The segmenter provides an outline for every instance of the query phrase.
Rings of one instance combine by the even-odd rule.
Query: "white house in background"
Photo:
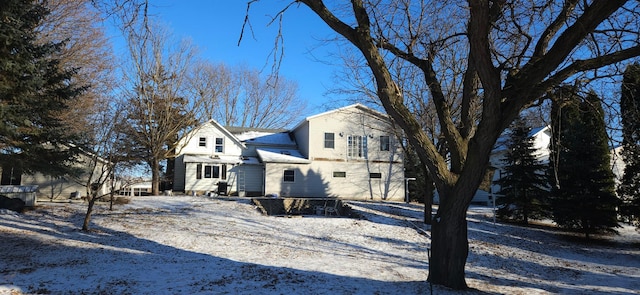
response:
[[[495,168],[491,184],[491,191],[478,190],[473,198],[472,203],[481,204],[490,204],[492,201],[492,194],[494,194],[500,190],[500,186],[493,183],[501,178],[504,172],[505,163],[503,161],[505,158],[507,150],[506,143],[508,139],[507,133],[507,129],[504,134],[499,138],[492,152],[490,159],[489,165]],[[549,147],[551,139],[551,129],[549,125],[544,127],[535,128],[530,131],[529,136],[533,138],[533,146],[536,151],[535,155],[537,159],[543,163],[548,163],[550,154]]]
[[[81,174],[77,176],[71,176],[67,175],[56,177],[45,175],[41,173],[25,174],[17,167],[0,167],[0,185],[11,186],[30,186],[35,188],[37,198],[63,199],[74,198],[80,198],[87,195],[87,183],[91,174],[89,168],[92,164],[92,154],[85,152],[80,152],[73,166],[82,170]],[[107,161],[98,157],[98,164],[93,169],[93,180],[97,178]],[[106,195],[109,191],[109,185],[104,185],[98,188],[98,195]]]
[[[196,130],[183,142],[181,152],[176,160],[175,169],[174,190],[190,193],[204,193],[214,191],[228,194],[249,195],[261,195],[276,194],[280,196],[303,197],[335,197],[345,199],[404,200],[404,170],[402,149],[395,139],[395,130],[386,115],[359,104],[349,106],[305,118],[300,124],[288,131],[224,127],[211,120]]]
[[[492,180],[491,192],[480,190],[479,189],[471,202],[481,204],[491,204],[491,193],[495,193],[500,190],[500,186],[493,183],[501,178],[504,171],[505,164],[503,161],[507,152],[505,144],[508,136],[502,135],[495,146],[490,159],[490,165],[495,168]],[[548,164],[550,153],[549,147],[552,135],[550,126],[546,126],[533,129],[529,134],[533,139],[533,147],[537,150],[536,155],[537,159],[544,164]],[[611,150],[611,167],[616,179],[616,183],[619,183],[624,171],[624,163],[620,153],[623,148],[619,147]]]
[[[614,148],[610,151],[612,170],[615,176],[615,181],[617,186],[621,182],[624,174],[624,172],[625,164],[622,155],[623,146],[619,146]]]

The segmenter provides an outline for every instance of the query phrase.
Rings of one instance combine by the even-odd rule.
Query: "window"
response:
[[[346,172],[340,171],[334,171],[333,173],[333,177],[336,178],[345,178],[346,176]]]
[[[334,149],[335,145],[335,137],[334,133],[324,133],[324,148]]]
[[[390,151],[390,137],[388,136],[380,136],[380,151]]]
[[[295,171],[293,170],[284,170],[283,179],[284,182],[294,182],[295,180]]]
[[[216,165],[205,165],[204,168],[204,178],[221,178],[221,174],[222,175],[222,179],[226,179],[226,166],[223,165],[222,170],[220,166]],[[198,179],[202,178],[201,167],[203,166],[200,164],[197,165],[201,168],[198,169],[197,177]]]
[[[11,167],[4,166],[6,167],[6,169],[2,169],[2,173],[0,177],[0,184],[3,185],[20,185],[21,183],[22,169]]]
[[[374,179],[378,179],[382,178],[382,174],[380,173],[370,173],[370,178]]]
[[[196,179],[202,179],[202,164],[197,164],[196,167]]]
[[[212,178],[220,178],[220,167],[218,166],[214,166],[212,167],[213,169],[213,173]]]
[[[206,137],[200,137],[199,140],[199,146],[202,147],[206,147]]]
[[[224,151],[224,138],[215,138],[215,152],[218,153],[223,153]]]
[[[349,158],[366,158],[367,142],[367,136],[360,136],[352,135],[348,137],[348,147],[347,154]]]

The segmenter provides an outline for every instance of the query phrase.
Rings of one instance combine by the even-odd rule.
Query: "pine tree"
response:
[[[5,169],[17,169],[27,173],[40,172],[50,175],[62,175],[73,171],[70,161],[80,146],[80,137],[69,132],[57,116],[59,112],[66,109],[69,100],[81,93],[83,89],[74,85],[72,80],[75,70],[60,69],[59,61],[52,57],[54,53],[61,49],[62,43],[39,43],[36,37],[38,27],[48,11],[38,1],[20,0],[5,0],[0,3],[0,165]]]
[[[610,157],[607,137],[604,120],[604,113],[599,98],[593,94],[589,94],[583,102],[575,93],[575,89],[565,88],[559,92],[564,99],[558,105],[558,98],[552,109],[554,135],[552,139],[552,172],[554,183],[552,191],[552,206],[553,220],[561,227],[580,230],[589,238],[590,234],[603,231],[614,231],[618,225],[616,208],[619,204],[619,200],[614,193],[614,177],[610,165]]]
[[[506,144],[507,151],[504,159],[502,160],[505,165],[503,176],[496,182],[501,188],[498,194],[502,196],[496,202],[501,205],[497,213],[500,218],[515,219],[527,224],[530,218],[537,219],[543,218],[548,216],[548,194],[547,181],[544,171],[545,166],[538,160],[535,154],[536,150],[533,144],[533,139],[530,134],[532,129],[521,117],[513,122]]]
[[[621,100],[620,104],[623,135],[622,150],[622,157],[625,164],[624,173],[620,184],[618,188],[618,193],[623,203],[621,207],[621,215],[635,221],[640,227],[640,64],[636,63],[627,67],[624,75],[621,92]]]

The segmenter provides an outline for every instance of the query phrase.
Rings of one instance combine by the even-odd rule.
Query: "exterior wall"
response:
[[[310,144],[313,144],[310,142],[309,129],[309,122],[306,121],[294,131],[294,135],[297,143],[298,144],[298,148],[301,154],[308,159],[310,159]]]
[[[217,190],[218,182],[229,182],[231,185],[236,178],[236,176],[232,165],[228,164],[200,163],[185,163],[185,181],[184,192],[190,192],[205,193]],[[226,178],[222,179],[222,172],[220,174],[218,178],[204,178],[204,170],[202,173],[202,177],[199,179],[197,179],[197,170],[198,164],[201,164],[203,171],[205,165],[215,166],[219,166],[221,170],[223,165],[227,165],[227,173]]]
[[[206,159],[216,156],[236,156],[239,158],[243,151],[241,143],[222,127],[211,120],[192,132],[188,137],[182,140],[179,151],[180,156],[176,158],[173,190],[178,191],[204,193],[217,190],[218,182],[227,182],[230,190],[235,190],[236,173],[237,169],[233,170],[234,165],[230,164],[215,163],[204,161],[200,163],[185,162],[185,155],[192,155],[201,157]],[[216,166],[220,167],[221,175],[216,178],[204,178],[204,165]],[[216,138],[223,138],[223,148],[222,152],[216,152]],[[197,179],[197,171],[198,164],[202,164],[202,177]],[[226,177],[222,179],[222,168],[226,164]],[[200,146],[200,138],[205,138],[205,146]]]
[[[397,143],[392,126],[388,123],[387,119],[356,107],[342,109],[319,116],[313,117],[309,120],[308,129],[309,138],[308,140],[309,160],[320,160],[347,161],[355,160],[348,158],[347,148],[348,144],[348,136],[353,135],[366,137],[367,143],[366,159],[375,162],[385,162],[392,161],[402,163],[403,159],[401,146]],[[380,151],[380,136],[388,136],[391,141],[390,151]],[[334,133],[334,149],[324,147],[324,139],[325,133]]]
[[[86,185],[89,175],[88,171],[76,178],[68,176],[60,177],[53,177],[45,175],[41,173],[27,174],[21,174],[20,185],[25,186],[37,186],[36,195],[39,198],[67,199],[71,197],[72,193],[78,197],[85,196],[87,195],[87,190]],[[86,165],[87,157],[82,155],[81,154],[79,162],[75,164],[78,168],[86,169],[87,163]],[[106,195],[109,191],[109,185],[104,185],[99,190],[98,195]],[[94,175],[97,175],[102,169],[101,165],[98,165],[95,169]]]
[[[182,142],[183,146],[178,153],[182,154],[203,155],[214,155],[218,154],[231,155],[241,155],[242,149],[229,135],[221,130],[213,123],[209,123],[203,125],[187,138],[187,140]],[[215,152],[215,138],[224,138],[223,149],[223,153],[219,153]],[[200,136],[206,138],[206,146],[204,147],[199,146],[200,141],[199,140]]]
[[[362,162],[356,163],[319,161],[307,165],[285,164],[270,163],[266,164],[266,194],[275,193],[284,197],[330,197],[354,200],[381,200],[404,201],[404,191],[403,164],[398,164]],[[295,182],[284,182],[284,170],[293,170],[295,174]],[[334,177],[334,172],[344,172],[345,177]],[[371,178],[369,173],[380,173],[381,178]]]
[[[623,146],[620,146],[615,148],[610,151],[611,155],[611,164],[612,170],[615,176],[615,179],[616,185],[619,185],[622,180],[622,178],[624,175],[624,171],[626,164],[625,165],[622,155]]]
[[[37,194],[38,198],[51,198],[55,199],[70,198],[72,193],[78,192],[79,196],[86,196],[86,187],[81,184],[63,177],[64,178],[55,178],[38,173],[31,175],[23,175],[21,183],[23,185],[38,185]]]
[[[265,194],[264,189],[264,182],[265,178],[264,165],[240,165],[233,168],[237,171],[237,178],[235,182],[235,186],[232,191],[232,193],[238,193],[238,190],[243,187],[245,192],[247,196],[261,196]],[[244,174],[244,177],[241,175]]]
[[[300,150],[313,163],[306,165],[297,165],[296,175],[305,181],[293,183],[282,182],[284,165],[267,164],[267,193],[293,194],[303,197],[332,197],[361,200],[389,200],[402,201],[405,197],[403,152],[395,137],[394,130],[385,116],[357,105],[348,107],[309,117],[306,122],[298,126],[294,131]],[[348,157],[348,136],[360,136],[366,139],[365,157]],[[325,148],[325,133],[334,133],[334,148]],[[381,150],[381,136],[389,136],[389,150]],[[334,177],[334,172],[338,172],[346,177]],[[371,178],[371,173],[379,174],[380,178]]]

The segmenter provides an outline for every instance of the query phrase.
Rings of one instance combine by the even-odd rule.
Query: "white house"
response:
[[[538,160],[545,164],[549,163],[550,148],[549,150],[552,135],[550,126],[546,126],[532,129],[529,135],[533,138],[533,146],[537,152],[535,154]],[[490,165],[495,168],[493,176],[492,183],[501,178],[504,170],[505,165],[503,161],[506,153],[506,149],[505,142],[508,138],[503,135],[497,142],[490,159]],[[624,171],[624,163],[621,156],[621,147],[611,149],[611,167],[616,179],[616,183],[619,183]],[[490,192],[479,190],[474,197],[472,202],[489,204],[491,200]],[[499,185],[492,184],[491,189],[492,193],[497,193],[500,189]]]
[[[0,167],[0,185],[9,186],[21,186],[34,187],[37,198],[62,199],[66,199],[71,197],[78,198],[87,195],[87,184],[90,176],[96,180],[107,161],[101,158],[97,158],[97,164],[93,163],[93,155],[88,152],[81,152],[73,166],[82,170],[81,174],[76,176],[67,175],[56,177],[45,175],[41,173],[25,174],[17,167]],[[109,185],[104,185],[98,188],[98,195],[106,195],[109,191]],[[91,174],[89,169],[94,169]]]
[[[203,193],[213,191],[225,194],[252,195],[276,194],[280,196],[303,197],[335,197],[345,199],[404,200],[404,170],[402,148],[396,141],[395,130],[386,115],[359,104],[349,106],[308,117],[290,131],[224,127],[211,120],[196,130],[184,141],[175,165],[174,190],[190,193]]]
[[[507,150],[506,145],[506,141],[508,138],[505,133],[510,131],[506,130],[504,134],[498,140],[492,152],[489,165],[494,168],[491,183],[491,191],[478,190],[473,198],[472,203],[489,205],[492,201],[493,194],[494,194],[500,190],[500,186],[493,183],[501,178],[504,171],[505,164],[503,161],[505,158]],[[530,131],[529,136],[533,138],[533,148],[537,151],[535,154],[536,158],[543,163],[548,163],[550,154],[549,147],[551,139],[551,129],[549,125],[544,127],[535,128]]]

